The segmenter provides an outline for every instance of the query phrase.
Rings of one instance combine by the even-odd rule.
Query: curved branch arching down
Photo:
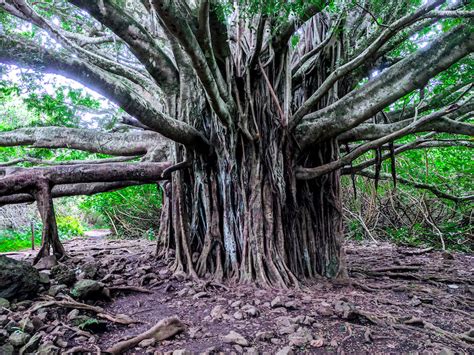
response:
[[[176,120],[160,111],[155,98],[142,88],[127,80],[112,74],[92,64],[66,53],[43,47],[32,41],[18,36],[7,36],[0,33],[0,62],[30,68],[42,72],[57,74],[73,79],[95,90],[120,106],[130,115],[136,118],[141,122],[155,131],[179,143],[202,149],[207,146],[207,142],[197,130],[184,122]]]
[[[397,181],[404,184],[415,188],[427,190],[431,192],[436,196],[440,198],[447,199],[457,203],[469,201],[474,201],[474,195],[462,196],[456,196],[439,190],[436,186],[428,184],[421,183],[397,176]],[[358,175],[373,179],[392,180],[392,175],[384,173],[379,173],[378,177],[373,171],[365,170],[355,172],[356,175]],[[341,174],[347,175],[353,173],[350,169],[344,169]]]
[[[297,134],[300,138],[300,146],[304,149],[316,142],[321,142],[337,136],[363,122],[403,96],[417,88],[422,87],[433,77],[473,51],[474,47],[474,31],[469,30],[473,27],[466,25],[459,25],[434,41],[428,46],[419,50],[391,67],[362,87],[352,92],[326,108],[311,114],[306,115],[302,121],[297,127]]]

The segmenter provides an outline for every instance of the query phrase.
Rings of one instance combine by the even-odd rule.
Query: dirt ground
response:
[[[112,300],[86,303],[103,307],[103,313],[114,316],[127,315],[134,321],[127,325],[114,321],[106,321],[97,329],[79,329],[70,325],[71,307],[66,308],[58,304],[42,308],[48,312],[44,317],[44,336],[64,351],[100,353],[121,341],[142,333],[164,318],[175,316],[185,325],[185,331],[162,342],[146,341],[128,350],[129,354],[226,352],[242,353],[349,353],[353,354],[368,353],[474,353],[473,284],[474,256],[460,253],[448,253],[419,249],[400,248],[387,243],[371,244],[348,243],[346,249],[350,279],[346,282],[331,282],[322,279],[297,289],[283,290],[259,289],[254,286],[191,280],[180,274],[172,275],[164,261],[153,259],[155,244],[147,241],[119,241],[99,238],[69,240],[65,245],[70,257],[65,264],[80,273],[82,269],[95,270],[93,277],[110,288]],[[54,296],[45,296],[34,303],[27,303],[7,315],[12,319],[22,319],[25,314],[33,315],[38,302],[73,300],[65,289]],[[82,309],[78,313],[94,317],[96,312]],[[30,258],[29,253],[17,254],[17,258]],[[55,339],[51,334],[59,334]]]

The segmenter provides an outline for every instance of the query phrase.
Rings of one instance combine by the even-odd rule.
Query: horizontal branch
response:
[[[436,186],[428,184],[421,183],[397,176],[397,182],[419,189],[428,190],[436,196],[440,198],[447,199],[453,201],[457,203],[474,200],[474,195],[462,196],[456,196],[439,190]],[[357,175],[363,176],[372,179],[392,180],[392,175],[385,173],[380,173],[377,178],[374,172],[366,170],[362,171],[356,172]],[[349,170],[341,172],[344,174],[348,174],[352,173]]]
[[[474,136],[474,125],[469,123],[461,122],[460,118],[471,115],[474,110],[474,102],[472,99],[471,102],[465,104],[458,110],[444,117],[439,118],[435,121],[429,122],[416,128],[413,133],[426,132],[430,131],[432,132],[458,134],[469,136]],[[355,141],[362,140],[371,140],[380,138],[399,130],[413,122],[413,118],[409,118],[398,122],[386,124],[363,124],[348,131],[342,134],[337,138],[341,142]]]
[[[392,141],[398,138],[411,133],[417,128],[433,120],[442,116],[451,111],[455,110],[458,107],[452,107],[427,115],[416,121],[412,121],[409,125],[397,131],[373,141],[361,145],[341,158],[324,165],[312,168],[306,168],[302,167],[298,168],[296,174],[297,178],[306,180],[315,178],[341,168],[356,159],[370,150]]]
[[[133,160],[141,156],[118,157],[112,158],[99,159],[91,160],[66,160],[62,161],[52,160],[45,160],[27,156],[20,158],[14,159],[4,163],[0,162],[0,168],[5,167],[16,165],[22,163],[29,163],[39,165],[49,165],[47,166],[56,165],[66,165],[89,164],[104,164],[118,162],[125,162]]]
[[[80,150],[95,153],[124,156],[129,156],[144,155],[159,147],[165,150],[169,141],[157,133],[148,131],[133,131],[125,133],[111,133],[103,132],[93,129],[63,128],[65,127],[33,127],[29,128],[20,128],[12,131],[0,132],[0,147],[23,146],[30,146],[34,148],[67,148]]]
[[[172,165],[169,161],[162,163],[124,163],[92,164],[31,168],[16,168],[13,174],[8,175],[0,179],[0,196],[22,193],[37,189],[38,186],[46,182],[51,186],[67,184],[102,182],[113,182],[128,181],[153,182],[164,179],[163,175],[164,171]]]
[[[474,32],[470,30],[471,26],[460,25],[436,39],[428,46],[419,50],[386,70],[373,80],[334,103],[326,108],[306,116],[297,128],[297,135],[301,138],[300,145],[304,149],[316,142],[320,142],[336,136],[360,124],[403,96],[417,88],[422,87],[433,77],[447,68],[474,50]]]

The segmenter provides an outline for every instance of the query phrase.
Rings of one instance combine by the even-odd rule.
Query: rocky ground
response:
[[[119,353],[125,348],[131,354],[171,353],[175,354],[212,352],[257,353],[397,353],[420,352],[449,354],[454,353],[474,353],[474,321],[471,315],[474,305],[473,284],[474,256],[464,254],[435,252],[430,250],[401,248],[388,244],[347,245],[350,281],[335,283],[322,280],[295,290],[263,290],[250,285],[221,284],[210,281],[193,281],[180,274],[171,274],[164,262],[153,259],[154,244],[146,241],[124,241],[90,238],[70,241],[65,244],[70,257],[62,263],[53,259],[45,260],[39,266],[41,273],[28,269],[25,280],[21,279],[24,266],[13,265],[1,256],[0,284],[8,286],[0,288],[0,299],[0,354],[27,353],[51,354],[58,353]],[[16,259],[31,260],[31,252],[8,255]],[[3,278],[8,268],[17,277],[13,283]],[[11,296],[31,299],[16,302]]]

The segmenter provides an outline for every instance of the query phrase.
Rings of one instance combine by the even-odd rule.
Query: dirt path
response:
[[[117,241],[100,238],[91,238],[66,242],[66,247],[71,257],[67,263],[77,269],[95,267],[94,277],[111,287],[131,285],[145,288],[152,293],[113,293],[113,302],[98,302],[110,314],[125,314],[142,323],[127,326],[109,323],[90,339],[69,331],[67,348],[79,346],[93,348],[93,344],[104,350],[122,340],[143,332],[165,317],[176,315],[187,327],[186,332],[157,344],[133,348],[130,353],[170,352],[185,349],[193,352],[224,351],[286,353],[291,349],[296,353],[307,351],[318,353],[404,353],[416,351],[473,353],[474,323],[471,315],[474,307],[473,286],[474,257],[470,255],[397,248],[389,244],[370,245],[348,244],[347,255],[351,281],[344,283],[334,283],[323,280],[299,290],[262,290],[250,285],[218,284],[192,281],[179,274],[173,276],[164,263],[153,259],[154,243],[146,241]],[[248,344],[244,346],[227,342],[222,338],[232,331],[239,333]],[[51,319],[66,323],[68,311],[59,308]]]

